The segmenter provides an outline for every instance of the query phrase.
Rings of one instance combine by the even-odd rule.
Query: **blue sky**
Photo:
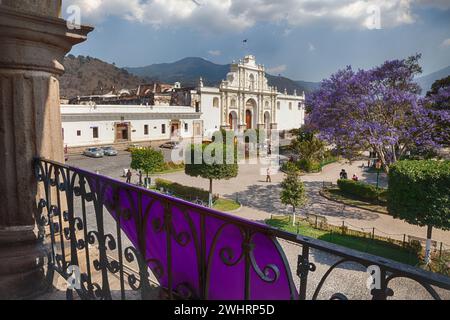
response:
[[[205,58],[216,63],[226,64],[249,53],[254,54],[259,62],[265,65],[269,72],[286,76],[296,80],[319,81],[339,69],[351,64],[355,68],[369,68],[389,59],[404,58],[417,52],[422,53],[422,64],[425,75],[450,65],[450,0],[280,0],[276,1],[258,0],[65,0],[64,17],[73,17],[74,9],[80,9],[81,24],[93,24],[97,28],[89,35],[89,40],[73,49],[72,54],[93,56],[109,62],[114,62],[119,66],[142,66],[154,63],[171,62],[187,57],[196,56]],[[247,45],[243,46],[242,39],[248,39]]]

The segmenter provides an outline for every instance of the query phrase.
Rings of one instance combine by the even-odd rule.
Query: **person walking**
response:
[[[132,173],[130,169],[128,169],[126,176],[126,183],[130,184],[131,183]]]
[[[139,186],[142,186],[143,185],[142,176],[142,172],[143,171],[139,170]]]
[[[266,173],[266,182],[268,183],[272,183],[271,176],[271,169],[272,168],[268,167]]]

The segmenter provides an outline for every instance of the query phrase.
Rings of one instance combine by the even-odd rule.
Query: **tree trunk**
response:
[[[151,183],[149,178],[149,174],[150,173],[146,172],[145,186],[147,189],[150,188]]]
[[[434,228],[430,225],[428,225],[427,230],[427,237],[425,253],[425,262],[427,266],[430,263],[431,259],[431,246],[432,228]]]
[[[296,217],[295,208],[293,205],[293,226],[297,225],[296,224]]]
[[[208,204],[209,208],[212,208],[213,204],[213,181],[214,180],[210,179],[209,196],[209,200]]]

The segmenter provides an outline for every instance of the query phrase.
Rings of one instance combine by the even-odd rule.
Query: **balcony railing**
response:
[[[142,298],[236,300],[375,299],[399,298],[404,299],[450,299],[450,278],[375,256],[348,249],[319,240],[287,233],[262,224],[245,220],[83,170],[44,159],[36,159],[35,168],[37,177],[45,192],[45,197],[38,202],[40,216],[39,221],[49,245],[48,266],[49,273],[55,272],[67,281],[67,297],[86,299],[117,299]],[[156,286],[159,296],[152,295]]]

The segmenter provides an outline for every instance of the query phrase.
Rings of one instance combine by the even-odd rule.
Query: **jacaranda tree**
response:
[[[428,107],[435,111],[435,115],[438,126],[437,134],[442,137],[442,142],[446,147],[450,146],[450,76],[447,77],[434,82],[431,89],[427,94],[427,99]]]
[[[389,166],[406,155],[411,148],[430,147],[439,147],[442,139],[441,135],[436,135],[437,128],[436,121],[436,111],[425,107],[426,103],[424,99],[420,97],[420,88],[414,81],[414,76],[422,72],[419,63],[420,55],[416,55],[403,60],[388,61],[380,66],[367,71],[363,70],[355,71],[349,67],[334,74],[328,79],[322,81],[320,88],[307,97],[307,103],[311,111],[309,118],[309,125],[319,132],[319,137],[340,150],[342,155],[350,159],[362,151],[371,149],[377,152],[384,167],[389,171]]]

